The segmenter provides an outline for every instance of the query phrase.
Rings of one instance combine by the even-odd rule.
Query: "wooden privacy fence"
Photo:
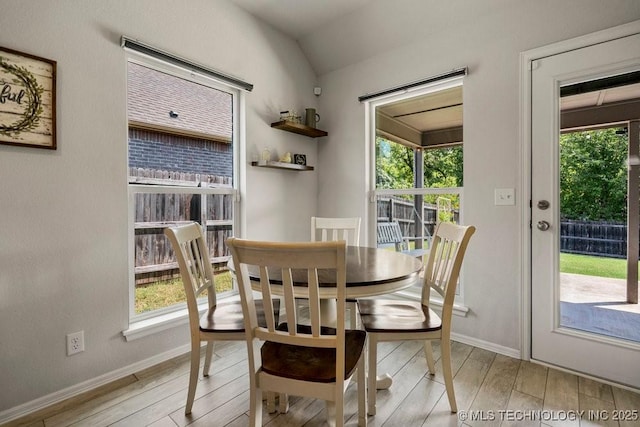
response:
[[[626,223],[594,221],[584,221],[562,220],[561,225],[561,252],[619,258],[627,258],[627,228]],[[400,197],[377,197],[377,216],[378,222],[398,221],[404,236],[416,236],[416,213],[413,202]],[[435,228],[438,211],[437,204],[423,203],[423,220],[425,231],[432,235]],[[459,212],[456,208],[448,210],[457,224],[459,218]]]
[[[129,182],[133,184],[150,184],[158,186],[157,192],[134,192],[135,206],[134,210],[135,254],[135,270],[136,286],[162,280],[171,279],[179,276],[178,266],[170,243],[163,234],[166,227],[196,221],[206,226],[206,240],[211,261],[215,264],[224,264],[230,257],[224,242],[233,233],[233,194],[205,194],[194,189],[203,187],[232,189],[232,179],[227,177],[131,168]],[[193,187],[195,193],[183,192],[173,193],[165,190],[166,186]]]
[[[414,203],[400,197],[377,197],[377,222],[388,222],[397,221],[400,225],[403,236],[416,236],[416,213]],[[425,236],[430,236],[434,233],[439,210],[437,204],[423,203],[423,211],[422,215],[425,232]],[[449,209],[448,214],[451,215],[454,222],[458,223],[459,217],[459,213],[458,209]]]
[[[619,258],[626,258],[627,254],[627,225],[623,223],[610,222],[562,220],[560,230],[561,252]]]

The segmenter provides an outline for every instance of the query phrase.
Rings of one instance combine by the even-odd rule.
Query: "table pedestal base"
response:
[[[387,373],[377,376],[376,381],[376,389],[379,390],[389,389],[391,386],[393,381],[392,377],[388,374],[385,374]]]
[[[337,314],[337,310],[336,301],[332,299],[320,299],[320,309],[321,321],[322,325],[335,328],[336,326]]]

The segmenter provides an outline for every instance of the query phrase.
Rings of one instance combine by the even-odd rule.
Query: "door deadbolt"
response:
[[[550,224],[546,221],[538,221],[537,226],[538,229],[542,231],[546,231],[550,228]]]
[[[537,202],[537,207],[542,210],[545,210],[549,208],[550,204],[547,200],[541,200]]]

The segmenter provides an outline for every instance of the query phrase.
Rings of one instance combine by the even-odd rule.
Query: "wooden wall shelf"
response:
[[[314,170],[314,166],[300,165],[291,163],[287,163],[274,161],[269,161],[265,163],[259,162],[251,162],[251,166],[270,168],[280,169],[284,169],[298,171],[310,171]]]
[[[302,124],[296,123],[289,121],[279,121],[271,124],[271,127],[285,131],[291,132],[302,135],[307,136],[312,138],[323,137],[329,134],[325,131],[307,126]]]

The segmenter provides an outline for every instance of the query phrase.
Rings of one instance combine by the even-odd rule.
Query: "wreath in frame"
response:
[[[4,70],[16,77],[14,83],[23,85],[28,100],[27,107],[24,112],[20,115],[20,119],[16,122],[8,125],[4,124],[0,124],[0,134],[8,136],[16,136],[21,132],[33,130],[37,126],[43,111],[42,102],[43,87],[37,82],[35,77],[26,68],[6,62],[4,57],[0,57],[0,69]]]

